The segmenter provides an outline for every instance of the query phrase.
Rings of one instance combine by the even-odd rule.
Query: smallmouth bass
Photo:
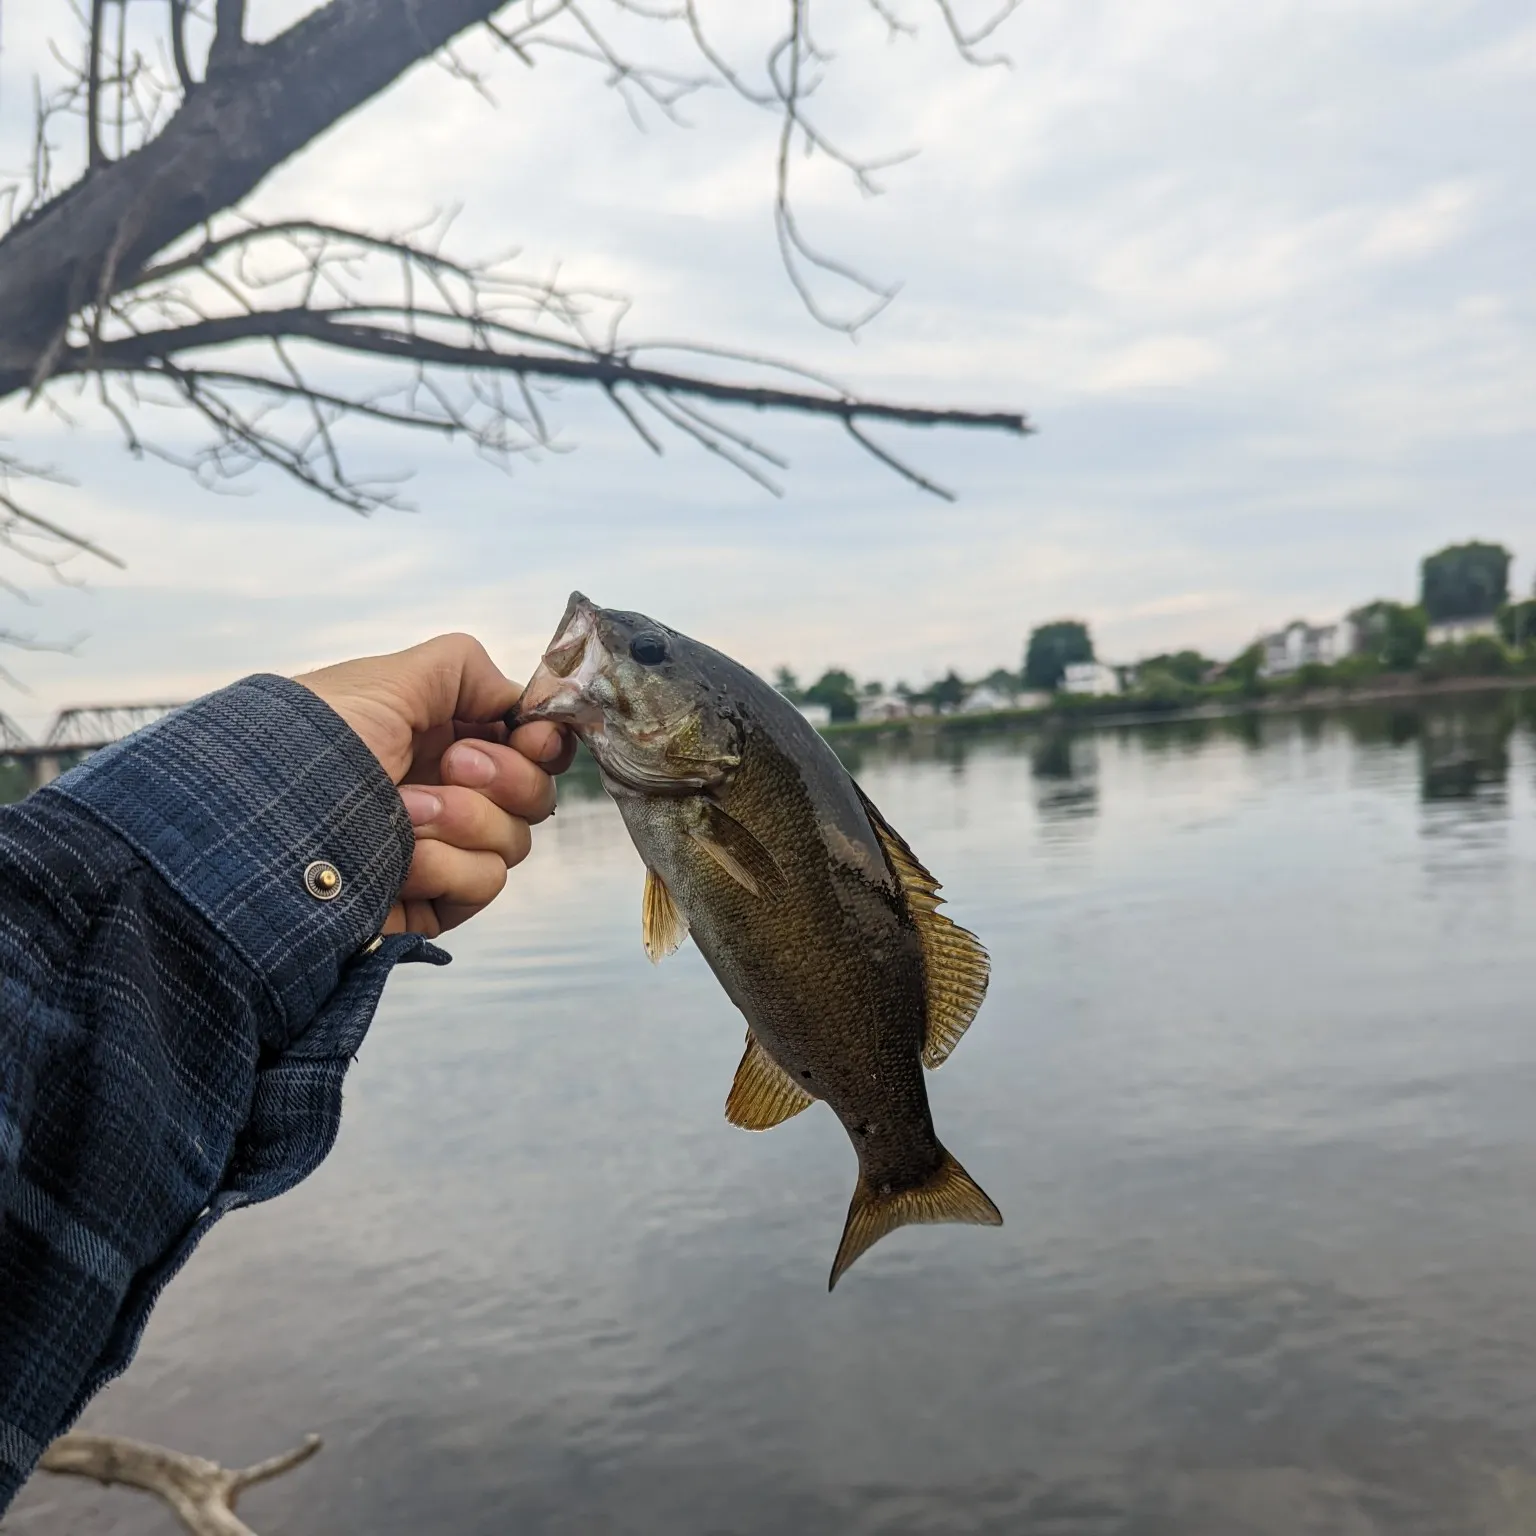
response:
[[[673,952],[691,934],[726,993],[748,1021],[746,1049],[726,1102],[727,1119],[745,1129],[768,1130],[821,1099],[836,1113],[858,1156],[858,1178],[829,1279],[830,1290],[860,1254],[899,1226],[930,1221],[1001,1225],[1002,1215],[935,1135],[922,1073],[944,1062],[980,1007],[988,981],[988,956],[975,937],[939,913],[938,884],[875,808],[810,723],[769,685],[728,657],[640,614],[598,608],[577,592],[508,723],[549,720],[570,726],[590,750],[647,869],[642,905],[643,943],[654,962]]]

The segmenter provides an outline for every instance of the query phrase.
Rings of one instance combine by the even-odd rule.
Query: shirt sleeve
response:
[[[389,971],[404,959],[445,963],[448,957],[418,936],[377,937],[410,862],[414,839],[397,791],[359,737],[302,684],[257,675],[207,697],[95,756],[18,805],[0,810],[0,1513],[48,1444],[131,1358],[157,1295],[205,1232],[225,1211],[277,1195],[307,1176],[331,1148],[338,1128],[342,1079],[367,1030]]]

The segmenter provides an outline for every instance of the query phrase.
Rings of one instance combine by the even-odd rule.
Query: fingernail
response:
[[[494,778],[496,770],[494,761],[484,752],[466,745],[459,745],[450,754],[452,775],[460,783],[472,786],[486,785]]]
[[[417,827],[431,823],[440,815],[443,809],[443,802],[438,796],[422,788],[411,786],[401,786],[399,793],[413,826]]]
[[[551,733],[545,745],[539,753],[539,762],[545,762],[551,761],[560,755],[564,747],[564,733],[556,727]]]

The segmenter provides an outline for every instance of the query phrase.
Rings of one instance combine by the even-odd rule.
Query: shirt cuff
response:
[[[309,1024],[338,984],[344,965],[379,931],[408,871],[415,839],[398,791],[366,745],[328,705],[303,685],[276,675],[255,675],[197,701],[95,755],[38,793],[63,796],[92,814],[123,839],[247,961],[270,989],[282,1022],[281,1038],[262,1043],[280,1049]],[[339,878],[329,883],[306,873],[314,863],[329,864]]]

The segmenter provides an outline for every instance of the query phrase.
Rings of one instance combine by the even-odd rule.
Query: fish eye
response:
[[[633,638],[630,644],[630,653],[635,660],[644,665],[655,665],[666,659],[667,653],[665,643],[661,637],[652,633],[643,633]]]

